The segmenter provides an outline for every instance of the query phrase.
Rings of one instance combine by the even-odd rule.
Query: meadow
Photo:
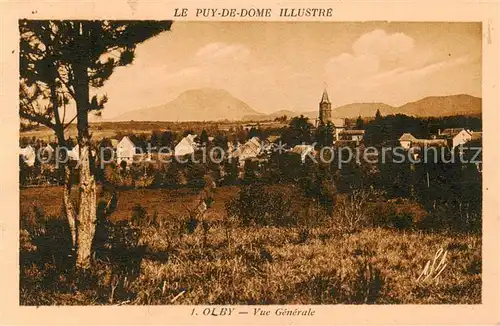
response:
[[[162,304],[475,304],[481,303],[481,234],[444,231],[428,231],[369,226],[355,232],[342,232],[334,224],[335,215],[317,222],[287,226],[244,224],[239,219],[227,214],[226,204],[238,195],[240,186],[226,186],[215,189],[213,204],[207,211],[202,221],[193,221],[188,212],[197,202],[198,191],[190,188],[172,189],[137,189],[119,190],[116,211],[106,219],[106,232],[100,237],[103,242],[94,260],[95,267],[84,283],[74,275],[70,258],[64,248],[65,223],[61,218],[61,187],[21,189],[20,258],[20,304],[25,305]],[[301,198],[292,198],[293,205],[301,205]]]
[[[224,120],[220,121],[197,121],[179,122],[157,121],[114,121],[92,122],[88,125],[94,141],[98,141],[104,138],[120,138],[124,135],[139,135],[144,134],[150,136],[152,130],[179,132],[181,133],[187,130],[190,130],[198,134],[203,130],[218,131],[224,132],[233,129],[241,128],[247,124],[255,125],[257,122],[249,121],[233,121]],[[55,137],[52,130],[43,126],[38,126],[31,129],[20,130],[20,138],[32,139],[33,138],[47,142],[55,141]],[[260,124],[263,128],[280,128],[284,126],[284,123],[269,121],[265,122],[261,121]],[[76,123],[68,126],[66,132],[69,138],[76,139],[77,135]]]

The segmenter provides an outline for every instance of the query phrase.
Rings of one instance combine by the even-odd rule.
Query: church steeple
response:
[[[325,86],[325,88],[323,92],[321,100],[319,104],[319,122],[326,124],[330,121],[331,121],[331,103],[329,99],[327,91]]]
[[[323,92],[321,102],[319,103],[330,103],[328,95],[326,88],[325,88]]]

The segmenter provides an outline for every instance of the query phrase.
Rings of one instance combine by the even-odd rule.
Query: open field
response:
[[[112,222],[127,220],[131,218],[132,212],[135,205],[139,204],[143,207],[151,214],[156,210],[159,214],[165,217],[186,214],[185,205],[190,208],[194,207],[197,196],[197,191],[189,188],[184,188],[175,190],[165,189],[139,189],[123,190],[119,191],[118,202],[116,210],[109,218]],[[20,198],[21,204],[21,216],[24,214],[32,214],[34,206],[43,207],[44,215],[52,217],[60,216],[62,208],[62,187],[35,187],[21,190]],[[224,203],[237,194],[238,187],[225,187],[223,190],[216,192],[215,196],[214,206],[209,215],[216,215],[225,214]],[[74,199],[76,200],[78,188],[74,187],[72,193]]]
[[[98,122],[90,123],[89,127],[94,141],[98,141],[104,138],[112,138],[116,137],[118,133],[125,135],[133,134],[134,135],[146,134],[150,136],[152,131],[157,130],[162,131],[169,130],[175,132],[183,132],[187,130],[191,130],[198,134],[204,129],[211,130],[218,130],[227,131],[231,128],[236,128],[242,126],[256,125],[256,122],[246,121],[220,121],[206,122],[200,121],[180,122],[158,121],[125,121],[123,122]],[[33,138],[46,141],[55,141],[54,131],[44,126],[41,126],[34,129],[20,132],[20,137]],[[269,128],[280,128],[284,126],[284,123],[269,121],[266,122],[262,121],[258,123],[262,129]],[[76,124],[71,124],[66,131],[68,137],[76,139],[77,133]]]
[[[481,234],[461,234],[444,232],[426,233],[421,231],[372,228],[349,234],[339,232],[327,221],[306,230],[302,227],[285,227],[245,226],[235,219],[226,217],[224,205],[238,193],[238,187],[222,187],[215,190],[214,204],[207,212],[205,223],[191,229],[187,223],[187,212],[184,206],[193,207],[197,197],[196,191],[187,189],[137,190],[120,190],[117,210],[109,217],[118,229],[128,227],[122,221],[129,221],[136,212],[137,203],[142,207],[142,218],[154,216],[155,223],[142,223],[137,229],[138,239],[128,252],[122,249],[121,264],[108,259],[97,259],[98,268],[92,278],[93,286],[76,290],[75,281],[70,270],[65,269],[55,253],[48,253],[46,261],[40,261],[39,251],[50,247],[40,248],[40,240],[36,240],[33,232],[21,230],[21,276],[20,299],[22,305],[83,304],[334,304],[342,303],[411,304],[477,304],[481,302]],[[60,187],[21,189],[21,218],[25,219],[36,211],[35,207],[43,207],[37,218],[45,220],[57,219],[60,214]],[[445,269],[434,279],[436,272],[424,282],[416,282],[427,262],[433,260],[436,252],[441,248],[447,252]],[[61,240],[56,240],[57,246],[61,246]]]

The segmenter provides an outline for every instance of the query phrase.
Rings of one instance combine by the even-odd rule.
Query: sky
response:
[[[165,104],[187,90],[205,87],[225,89],[257,111],[268,113],[284,109],[298,111],[315,111],[325,86],[333,107],[356,102],[380,102],[397,106],[429,96],[465,94],[481,97],[481,23],[471,23],[296,22],[174,22],[171,29],[139,45],[132,65],[118,68],[98,93],[107,93],[109,100],[103,112],[103,119],[110,119],[127,111]]]

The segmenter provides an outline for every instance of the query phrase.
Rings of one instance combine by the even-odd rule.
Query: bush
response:
[[[187,180],[189,186],[195,188],[202,188],[205,186],[204,177],[206,172],[206,168],[203,164],[195,163],[189,163],[186,168],[186,172]]]
[[[336,228],[341,231],[350,233],[359,231],[361,228],[369,225],[369,216],[366,211],[369,198],[372,194],[372,190],[358,189],[352,189],[351,193],[338,199],[334,212],[333,223]]]
[[[261,184],[250,184],[242,187],[238,196],[227,204],[226,208],[229,216],[238,217],[245,226],[253,224],[268,226],[286,226],[297,225],[298,219],[297,211],[293,209],[292,194],[290,190],[282,189],[282,193],[268,190]]]
[[[400,198],[386,202],[378,202],[370,207],[369,209],[372,220],[374,226],[395,228],[398,229],[407,229],[419,227],[428,222],[427,218],[428,214],[422,206],[415,202]]]

